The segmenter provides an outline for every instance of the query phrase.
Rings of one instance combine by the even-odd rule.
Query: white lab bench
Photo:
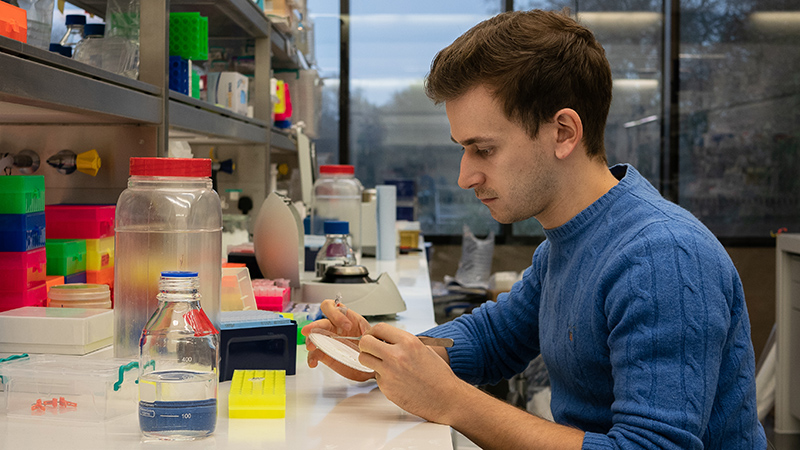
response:
[[[145,440],[139,431],[138,416],[134,413],[101,423],[60,422],[39,417],[25,418],[9,417],[0,412],[0,449],[26,449],[57,448],[61,450],[117,449],[167,447],[171,448],[292,449],[342,449],[355,450],[394,449],[453,449],[450,427],[428,422],[404,411],[385,398],[374,381],[360,383],[346,380],[323,365],[311,370],[306,363],[307,350],[302,345],[298,348],[296,375],[286,377],[286,419],[228,419],[227,399],[230,382],[221,383],[219,387],[218,417],[215,433],[210,437],[199,441],[172,442]],[[423,252],[407,255],[399,255],[396,261],[376,261],[370,258],[363,261],[373,279],[383,272],[387,272],[395,282],[407,306],[407,311],[400,313],[391,323],[412,333],[419,333],[435,325],[428,269]],[[106,349],[86,357],[106,357],[112,354]]]

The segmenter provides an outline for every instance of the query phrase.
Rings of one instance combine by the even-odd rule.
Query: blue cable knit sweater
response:
[[[540,351],[550,374],[552,390],[551,409],[556,422],[586,431],[582,449],[766,449],[765,433],[757,417],[753,350],[748,316],[741,281],[730,259],[716,238],[691,214],[665,199],[630,165],[621,165],[610,168],[620,183],[561,227],[545,230],[546,240],[535,251],[531,265],[510,292],[455,320],[422,334],[455,339],[455,346],[449,349],[450,366],[459,377],[474,384],[493,383],[522,371]]]

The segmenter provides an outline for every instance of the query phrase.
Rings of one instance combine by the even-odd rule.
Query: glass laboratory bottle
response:
[[[158,303],[156,299],[160,272],[167,269],[186,270],[199,273],[199,289],[203,309],[214,325],[219,325],[222,248],[222,214],[219,196],[212,188],[210,159],[188,158],[131,158],[128,185],[117,200],[115,221],[114,357],[127,358],[134,357],[138,354],[141,331]]]
[[[135,80],[138,76],[138,43],[124,37],[115,35],[104,37],[105,31],[105,24],[99,24],[89,23],[84,28],[84,38],[75,48],[73,59],[113,73],[119,74]]]
[[[59,42],[60,46],[69,47],[74,51],[78,43],[83,39],[84,29],[86,22],[86,16],[79,14],[71,15],[66,15],[65,22],[67,29],[65,34]]]
[[[356,265],[357,261],[353,250],[349,241],[349,224],[345,221],[326,221],[324,224],[324,229],[327,239],[317,254],[315,261],[315,274],[319,277],[323,277],[328,267],[332,265]]]
[[[141,431],[145,436],[168,440],[190,440],[203,438],[214,432],[216,426],[219,348],[219,332],[209,319],[200,304],[198,272],[177,271],[173,272],[162,272],[159,283],[158,306],[141,333],[139,359],[139,420]]]
[[[311,208],[310,229],[312,235],[324,235],[324,223],[331,220],[346,221],[350,224],[351,245],[356,257],[360,262],[361,254],[361,202],[363,187],[359,180],[354,177],[354,167],[350,165],[323,165],[319,168],[320,176],[314,183]]]
[[[104,69],[117,73],[132,79],[137,79],[139,71],[140,23],[140,0],[106,0],[106,21],[104,59]]]
[[[73,48],[73,59],[99,68],[103,68],[103,40],[105,29],[105,24],[97,23],[91,23],[84,26],[84,30],[83,39]]]

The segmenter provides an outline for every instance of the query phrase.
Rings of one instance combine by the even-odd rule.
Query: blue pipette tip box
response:
[[[297,334],[297,323],[274,312],[258,310],[249,310],[245,311],[223,311],[220,316],[220,332],[221,336],[220,357],[220,382],[232,379],[235,370],[284,370],[287,376],[296,374]]]
[[[221,312],[220,321],[220,328],[226,329],[251,328],[261,326],[284,325],[293,321],[282,316],[276,312],[263,310],[246,310],[244,311],[225,311]]]

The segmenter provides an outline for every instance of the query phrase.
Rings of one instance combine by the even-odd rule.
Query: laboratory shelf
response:
[[[276,28],[262,10],[258,8],[252,0],[170,0],[170,12],[198,12],[205,17],[209,17],[209,38],[262,38],[269,37],[275,66],[279,68],[309,68],[308,63],[290,39]],[[69,2],[77,6],[102,17],[106,14],[106,0],[76,0]]]
[[[160,107],[159,90],[154,86],[114,74],[26,44],[0,36],[0,64],[3,74],[0,84],[0,123],[31,124],[54,123],[124,123],[157,124],[160,120]]]
[[[209,36],[214,37],[228,37],[251,38],[264,37],[268,36],[272,29],[271,24],[262,11],[250,0],[169,0],[170,12],[198,12],[205,17],[209,17]],[[102,17],[106,16],[106,0],[75,0],[70,3]]]
[[[170,138],[181,139],[194,143],[223,144],[267,144],[269,126],[263,121],[238,114],[231,111],[170,90],[169,114]]]
[[[309,69],[309,65],[304,56],[296,47],[293,42],[282,33],[273,27],[270,39],[272,52],[272,62],[275,68]]]
[[[267,37],[272,29],[271,23],[264,14],[255,4],[252,0],[170,0],[170,12],[199,12],[201,16],[209,17],[209,37],[237,37],[256,38]]]
[[[287,131],[272,128],[271,135],[270,146],[275,150],[281,151],[285,153],[290,152],[297,152],[297,144],[293,135],[289,135]]]

